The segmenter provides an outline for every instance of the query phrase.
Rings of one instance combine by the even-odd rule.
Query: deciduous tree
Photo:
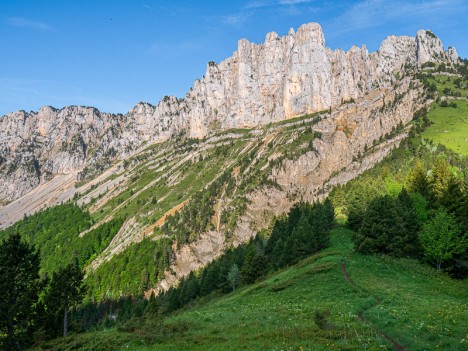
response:
[[[86,288],[83,284],[84,273],[77,265],[72,263],[54,273],[51,280],[46,293],[45,300],[47,311],[51,316],[56,316],[55,321],[60,320],[59,316],[63,315],[63,335],[66,336],[68,332],[68,317],[69,309],[81,302],[86,292]]]
[[[228,273],[228,280],[231,286],[233,291],[234,291],[238,284],[239,284],[241,276],[240,275],[240,271],[238,266],[236,265],[238,264],[233,264]]]
[[[423,227],[419,235],[421,245],[424,251],[424,254],[427,260],[434,263],[437,269],[440,270],[443,263],[451,258],[455,255],[464,251],[467,245],[466,236],[462,236],[460,228],[453,217],[444,208],[440,208],[435,214]]]

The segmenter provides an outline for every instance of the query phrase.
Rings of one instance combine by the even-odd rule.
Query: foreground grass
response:
[[[382,257],[364,256],[353,253],[351,239],[352,232],[339,226],[332,233],[332,244],[330,248],[301,262],[295,266],[277,273],[254,285],[246,287],[228,295],[187,309],[166,319],[163,333],[155,326],[131,333],[121,333],[113,330],[77,335],[53,341],[41,349],[60,350],[224,350],[391,350],[393,345],[381,335],[386,333],[408,350],[466,350],[468,345],[467,331],[468,319],[468,307],[467,282],[453,280],[415,261]],[[349,274],[357,289],[344,279],[339,265],[341,261],[345,262]],[[367,322],[362,322],[356,317],[361,313]]]
[[[434,141],[437,144],[444,144],[450,149],[464,155],[468,155],[468,101],[464,100],[452,100],[457,104],[457,108],[449,107],[441,107],[435,103],[432,104],[428,117],[433,123],[422,135],[424,137]]]

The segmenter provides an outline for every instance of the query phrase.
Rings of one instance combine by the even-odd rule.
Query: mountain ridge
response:
[[[365,46],[359,49],[355,45],[347,52],[325,48],[325,40],[320,26],[316,22],[302,25],[296,32],[291,29],[287,35],[280,37],[274,32],[268,33],[264,44],[249,43],[245,38],[239,41],[238,50],[230,57],[219,63],[209,62],[204,77],[196,81],[183,99],[167,95],[156,106],[146,103],[138,103],[126,114],[110,114],[102,112],[93,107],[69,106],[60,109],[44,106],[37,113],[20,111],[11,113],[0,118],[0,167],[1,171],[0,202],[7,203],[25,194],[58,174],[78,173],[78,180],[95,176],[108,167],[112,162],[126,158],[145,142],[156,142],[180,133],[195,138],[202,138],[218,130],[243,127],[250,128],[310,113],[332,108],[366,95],[382,86],[389,87],[396,81],[392,74],[408,64],[419,67],[425,63],[440,60],[455,63],[458,59],[455,49],[450,48],[445,52],[441,41],[430,31],[420,30],[415,37],[387,37],[382,43],[379,51],[369,54]]]
[[[427,84],[416,77],[423,67],[442,64],[452,70],[455,66],[454,49],[445,51],[440,40],[430,31],[419,31],[415,38],[390,36],[383,41],[379,52],[368,54],[367,49],[354,47],[347,51],[326,49],[320,25],[307,24],[283,37],[268,33],[266,44],[253,44],[241,39],[238,52],[219,64],[209,62],[206,76],[197,82],[184,100],[166,96],[157,106],[139,103],[125,115],[104,114],[93,108],[72,106],[59,110],[44,106],[37,114],[18,113],[12,118],[0,120],[0,145],[7,158],[0,162],[0,199],[10,203],[0,208],[0,228],[5,228],[37,211],[72,199],[93,217],[93,230],[116,218],[122,218],[123,224],[105,249],[95,254],[87,266],[88,271],[99,276],[109,261],[147,239],[169,245],[170,256],[152,273],[149,294],[166,290],[192,271],[204,266],[228,248],[244,243],[270,224],[270,220],[285,213],[298,201],[313,202],[325,196],[334,186],[345,183],[380,161],[406,137],[414,113],[430,103]],[[198,222],[192,229],[180,231],[180,219],[196,217]],[[230,118],[239,106],[244,110],[240,118]],[[193,125],[193,111],[198,111],[198,121]],[[169,212],[169,225],[162,218]],[[85,237],[89,231],[82,231],[79,237]]]

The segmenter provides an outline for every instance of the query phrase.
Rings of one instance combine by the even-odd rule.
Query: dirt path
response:
[[[369,324],[381,335],[391,343],[396,351],[406,351],[404,347],[391,337],[388,335],[379,330],[373,326],[371,322],[364,317],[364,315],[365,309],[364,311],[359,312],[358,317],[360,320]],[[343,262],[342,260],[340,265],[342,274],[347,281],[351,286],[357,290],[362,291],[351,279],[346,269],[344,261]],[[383,302],[379,298],[373,295],[371,296],[374,297],[377,302],[377,306],[381,304]]]

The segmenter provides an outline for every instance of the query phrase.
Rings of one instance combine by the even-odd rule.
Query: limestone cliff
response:
[[[99,173],[116,160],[125,158],[144,143],[163,139],[182,132],[192,137],[201,138],[217,130],[241,127],[252,127],[340,106],[345,102],[368,98],[377,99],[385,98],[374,94],[394,86],[397,72],[406,67],[419,67],[426,62],[439,61],[454,63],[458,60],[455,49],[444,50],[442,43],[431,31],[420,30],[415,37],[389,37],[383,41],[379,51],[370,54],[366,48],[352,47],[348,52],[326,48],[324,36],[318,23],[310,23],[302,26],[295,32],[292,28],[287,35],[280,37],[275,33],[268,33],[263,44],[251,43],[244,39],[239,41],[238,50],[229,58],[218,64],[209,62],[204,78],[196,81],[184,98],[166,97],[155,106],[141,102],[124,115],[103,114],[94,108],[71,106],[58,110],[47,106],[36,112],[14,112],[0,118],[0,204],[16,199],[58,174],[78,174],[79,179]],[[357,132],[366,134],[369,128],[382,128],[368,121]],[[342,120],[342,126],[347,128],[359,122]],[[391,129],[400,119],[385,121]],[[356,137],[356,144],[363,140]]]

